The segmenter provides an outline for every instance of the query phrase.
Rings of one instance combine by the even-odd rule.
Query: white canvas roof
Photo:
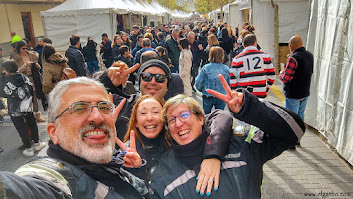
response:
[[[97,14],[110,13],[115,7],[111,0],[99,0],[101,1],[93,0],[67,0],[67,1],[61,4],[60,5],[46,11],[41,11],[41,16],[47,17],[52,16],[52,17],[57,16],[63,16],[82,15],[91,15],[92,13]]]
[[[159,13],[164,13],[162,14],[170,13],[170,12],[160,5],[157,1],[153,0],[151,0],[153,1],[149,4],[156,9],[156,11],[157,9]]]
[[[99,42],[101,39],[101,33],[107,33],[111,37],[113,33],[114,22],[113,18],[113,14],[116,7],[111,0],[69,0],[54,8],[41,12],[43,27],[45,36],[51,39],[56,50],[63,51],[67,49],[70,44],[69,39],[71,35],[76,34],[80,36],[82,45],[86,43],[88,36],[92,36],[94,40]]]
[[[148,10],[149,10],[149,12],[153,15],[157,15],[161,16],[161,13],[160,13],[146,1],[142,0],[137,1]]]
[[[129,1],[136,7],[140,10],[141,10],[144,15],[146,15],[153,14],[148,10],[150,9],[145,8],[145,7],[135,0],[126,0]]]

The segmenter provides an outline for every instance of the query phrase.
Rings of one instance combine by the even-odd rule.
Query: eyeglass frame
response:
[[[175,118],[175,122],[173,126],[169,126],[169,122],[170,122],[168,118],[170,117],[167,117],[166,122],[166,127],[167,129],[175,126],[177,119],[178,118],[180,122],[184,122],[183,123],[187,121],[191,118],[192,114],[192,113],[197,114],[195,111],[189,110],[185,110],[183,111],[176,116],[172,116]],[[185,112],[189,112],[190,114],[190,116],[185,120],[180,119],[180,116]]]
[[[151,82],[153,78],[154,77],[156,81],[156,82],[160,83],[164,83],[166,80],[168,76],[163,74],[155,74],[143,72],[141,74],[141,79],[146,82]],[[152,78],[148,81],[149,80],[144,80],[143,76],[147,74],[152,76]],[[162,76],[164,78],[163,82],[158,81],[157,79],[157,75],[160,76]]]
[[[87,116],[91,114],[93,108],[96,107],[97,107],[98,110],[100,114],[106,115],[110,115],[113,114],[114,110],[115,110],[115,106],[114,104],[107,101],[101,101],[96,104],[98,105],[92,105],[91,103],[82,101],[79,101],[74,103],[73,104],[60,113],[59,115],[55,117],[54,121],[60,117],[67,111],[70,109],[74,110],[73,109],[73,108],[76,104],[81,103],[85,104],[90,105],[90,109],[87,115],[75,115],[72,110],[71,113],[71,114],[77,117],[82,117]],[[106,114],[102,113],[98,107],[100,103],[105,103],[109,104],[112,108],[111,112],[108,114]]]

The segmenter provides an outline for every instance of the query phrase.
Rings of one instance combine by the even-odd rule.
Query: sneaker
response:
[[[43,142],[37,142],[39,143],[35,143],[34,142],[33,147],[35,151],[39,151],[45,147],[47,145]]]
[[[4,119],[1,115],[0,120],[0,124],[3,124],[4,123]]]
[[[34,155],[34,151],[33,148],[28,148],[24,150],[23,153],[25,156],[33,156]]]

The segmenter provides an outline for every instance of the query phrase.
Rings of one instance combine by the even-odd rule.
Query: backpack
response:
[[[60,81],[63,80],[71,79],[77,77],[77,76],[74,70],[69,67],[65,67],[64,69],[63,67],[61,79]]]

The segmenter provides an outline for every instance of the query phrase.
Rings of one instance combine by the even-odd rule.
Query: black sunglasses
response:
[[[156,82],[160,83],[164,83],[167,77],[166,75],[160,74],[143,73],[142,73],[142,76],[141,77],[143,81],[149,82],[151,81],[154,76],[156,81]]]

